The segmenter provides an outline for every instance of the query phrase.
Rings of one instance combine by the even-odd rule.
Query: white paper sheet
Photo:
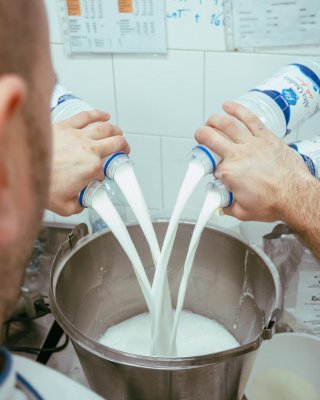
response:
[[[224,23],[223,4],[225,0],[166,0],[167,20],[167,28],[169,48],[175,49],[196,50],[225,51]]]
[[[300,271],[299,276],[299,283],[297,293],[296,314],[298,319],[303,322],[304,325],[307,329],[307,331],[320,336],[320,271]]]
[[[132,53],[166,53],[165,13],[164,4],[164,0],[60,0],[60,10],[64,17],[62,17],[63,29],[69,53],[113,52]]]
[[[320,0],[228,0],[231,4],[231,12],[233,32],[234,48],[246,48],[272,46],[282,46],[305,45],[320,44]]]

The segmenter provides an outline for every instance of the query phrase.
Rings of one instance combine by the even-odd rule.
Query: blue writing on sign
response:
[[[225,19],[223,11],[223,6],[224,0],[172,0],[173,2],[178,3],[183,7],[176,7],[171,11],[167,13],[167,20],[179,20],[186,19],[197,24],[201,23],[210,25],[214,27],[221,27],[225,25]],[[195,2],[197,4],[195,7]]]
[[[210,23],[213,25],[218,26],[225,25],[225,22],[224,15],[221,11],[221,13],[215,13],[211,15]]]
[[[186,15],[186,13],[188,13],[192,10],[188,9],[184,9],[180,8],[182,9],[178,9],[173,12],[167,14],[167,18],[170,19],[170,18],[175,19],[180,19]]]

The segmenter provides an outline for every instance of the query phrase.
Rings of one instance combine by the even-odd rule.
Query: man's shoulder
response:
[[[61,398],[71,399],[75,398],[78,400],[101,400],[102,398],[84,386],[55,370],[25,357],[15,355],[13,356],[14,362],[14,367],[18,375],[35,388],[39,393],[43,395],[46,400],[54,400]]]

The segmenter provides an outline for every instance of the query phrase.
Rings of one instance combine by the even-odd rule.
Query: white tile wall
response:
[[[317,135],[320,135],[320,112],[316,114],[306,122],[299,128],[299,139],[306,139],[311,138]],[[320,66],[320,56],[316,56],[318,57],[312,57],[313,60],[317,61]],[[320,48],[318,48],[318,55],[320,52]]]
[[[299,139],[308,139],[318,135],[320,135],[320,112],[319,112],[315,115],[309,120],[302,125],[299,129]]]
[[[164,208],[172,210],[180,187],[188,166],[188,161],[187,157],[191,150],[197,143],[191,139],[167,138],[162,138],[162,158],[163,182]],[[191,209],[200,207],[203,200],[206,183],[212,178],[208,177],[202,181],[188,203],[188,207]],[[183,216],[187,217],[186,212]]]
[[[162,138],[162,154],[163,176],[164,210],[164,216],[170,216],[176,200],[180,186],[187,170],[188,160],[188,155],[192,149],[196,144],[195,140],[190,139],[166,138]],[[198,218],[200,209],[204,199],[206,191],[206,185],[213,180],[213,176],[206,176],[199,184],[195,191],[188,202],[182,216],[183,219],[194,220]],[[214,215],[210,222],[210,223],[234,229],[238,226],[239,222],[231,217]]]
[[[55,214],[53,212],[46,210],[45,209],[43,216],[43,221],[46,223],[55,222]]]
[[[62,43],[62,39],[61,28],[59,20],[58,7],[58,2],[56,1],[49,0],[45,0],[45,5],[47,10],[49,27],[50,43]]]
[[[169,51],[167,55],[133,56],[114,56],[114,66],[116,95],[119,123],[123,130],[133,133],[141,133],[162,136],[191,137],[195,129],[203,122],[203,88],[204,76],[203,71],[204,53],[188,51]]]
[[[131,149],[130,156],[134,163],[134,170],[148,206],[153,209],[161,209],[163,204],[162,199],[162,186],[161,155],[160,138],[143,135],[125,134]]]
[[[253,53],[249,54],[223,52],[224,46],[213,42],[222,35],[212,36],[212,52],[207,50],[211,45],[204,43],[201,51],[190,50],[199,46],[199,40],[193,40],[188,50],[187,41],[178,32],[178,24],[172,23],[169,28],[169,50],[167,55],[95,55],[69,57],[64,53],[57,9],[57,2],[45,0],[49,16],[50,36],[53,61],[61,83],[91,104],[111,112],[113,119],[124,131],[131,146],[131,156],[135,163],[135,170],[153,217],[170,216],[187,165],[186,156],[195,143],[193,139],[194,132],[212,113],[221,111],[221,103],[226,100],[236,99],[240,95],[269,76],[287,63],[303,58],[303,54],[317,55],[319,60],[319,47],[296,51],[302,56],[294,56],[295,49],[282,50],[283,54],[265,54]],[[184,214],[184,218],[196,219],[204,194],[206,181],[211,178],[206,178],[192,197]],[[299,129],[299,137],[309,137],[320,133],[320,113]],[[49,212],[45,213],[45,220],[67,223],[76,223],[89,220],[86,211],[79,215],[66,219]],[[214,217],[212,222],[233,228],[237,222],[227,217]],[[296,140],[297,131],[286,140]],[[126,213],[130,217],[130,210]]]
[[[307,56],[313,59],[315,58],[313,57],[318,57],[320,54],[320,45],[316,45],[318,46],[309,46],[303,47],[305,46],[295,47],[295,46],[285,49],[287,48],[271,49],[256,49],[258,53],[264,52],[262,53],[276,54],[280,54],[280,55],[284,54],[300,56]],[[298,57],[295,58],[298,59]]]

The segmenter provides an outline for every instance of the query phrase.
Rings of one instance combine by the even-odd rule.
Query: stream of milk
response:
[[[188,200],[196,187],[205,174],[204,166],[197,160],[195,159],[189,162],[188,168],[180,189],[174,209],[171,217],[162,248],[159,261],[156,268],[152,287],[153,305],[154,305],[152,317],[153,317],[153,326],[152,355],[159,356],[175,356],[174,351],[174,346],[170,346],[171,333],[172,329],[168,329],[163,318],[166,312],[164,308],[165,286],[165,282],[167,278],[167,270],[168,264],[180,219],[181,215]]]
[[[160,250],[158,242],[143,195],[131,164],[129,163],[122,163],[116,170],[114,174],[114,180],[127,200],[139,223],[147,241],[153,258],[154,265],[157,266],[160,258]],[[172,311],[171,296],[167,276],[164,283],[163,311],[162,320],[163,325],[162,328],[163,333],[166,337],[171,334],[173,319]]]
[[[202,231],[215,211],[221,204],[221,196],[219,192],[210,190],[208,191],[193,232],[184,266],[184,270],[179,290],[176,311],[175,309],[173,327],[171,331],[170,342],[170,347],[164,349],[164,353],[156,355],[174,357],[189,357],[199,355],[209,354],[237,347],[239,344],[231,334],[221,325],[218,322],[190,312],[182,310],[189,277],[190,275],[195,255],[200,239]],[[150,347],[153,343],[156,331],[152,329],[152,319],[150,313],[144,313],[128,319],[108,329],[104,335],[99,339],[101,343],[112,348],[135,354],[149,356],[150,354]],[[162,332],[163,320],[161,320],[160,334]],[[201,340],[199,340],[199,332],[201,332]]]
[[[99,189],[92,198],[92,207],[101,217],[113,233],[117,239],[130,260],[132,264],[144,297],[148,307],[151,312],[153,308],[152,299],[151,287],[145,272],[143,265],[135,247],[127,230],[126,227],[109,197],[106,191],[107,190]]]
[[[130,163],[122,163],[116,170],[114,174],[114,180],[117,184],[135,215],[148,242],[154,263],[156,266],[160,255],[160,249],[149,214],[148,209],[132,166]]]
[[[179,289],[177,303],[171,335],[170,340],[170,354],[175,347],[176,341],[177,330],[181,313],[183,307],[188,281],[192,268],[196,251],[198,247],[202,232],[209,220],[215,212],[221,205],[221,198],[220,193],[213,191],[208,191],[196,224],[192,235],[187,254],[184,266],[184,270]]]
[[[149,245],[156,268],[153,284],[151,288],[140,259],[125,226],[106,193],[102,191],[92,198],[92,206],[101,216],[119,241],[131,261],[150,312],[129,319],[108,329],[101,342],[110,347],[136,354],[171,357],[206,354],[238,346],[234,338],[220,325],[216,322],[182,310],[189,276],[191,271],[195,255],[203,229],[214,212],[220,205],[221,199],[220,194],[209,190],[202,208],[190,242],[178,296],[177,309],[173,316],[167,273],[168,264],[182,212],[189,198],[205,174],[204,166],[195,159],[190,162],[184,179],[181,186],[165,237],[161,253],[143,196],[131,165],[127,163],[120,165],[115,172],[114,179],[123,193],[136,216]],[[222,337],[226,339],[226,345],[215,347]],[[203,339],[208,337],[208,346]],[[201,339],[199,342],[199,332],[201,332]],[[199,349],[196,344],[200,345]]]

